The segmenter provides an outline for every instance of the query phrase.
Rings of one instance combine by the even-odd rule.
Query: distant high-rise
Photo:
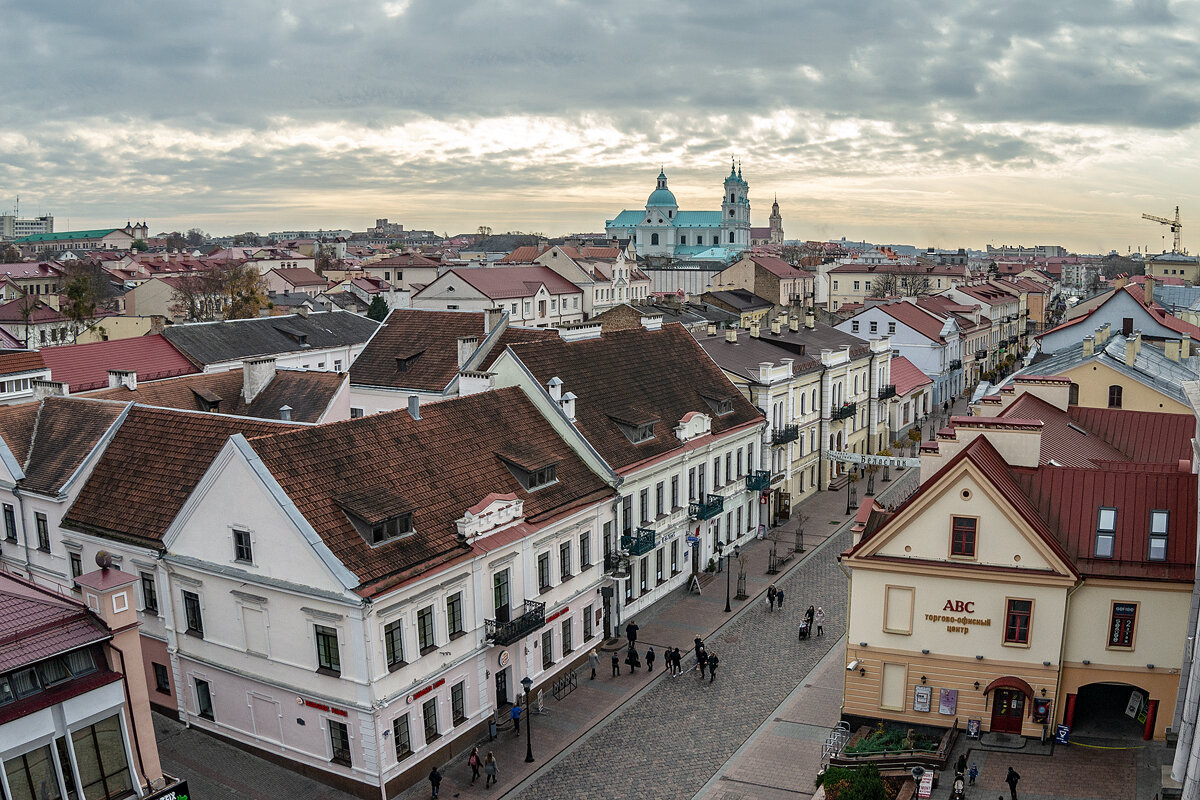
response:
[[[13,239],[36,234],[48,234],[54,232],[54,217],[48,214],[28,219],[18,218],[16,214],[0,215],[0,239]]]

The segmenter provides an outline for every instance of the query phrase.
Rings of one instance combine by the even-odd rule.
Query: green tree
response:
[[[138,238],[131,243],[131,249],[141,252],[146,252],[149,248],[148,243],[143,239]]]
[[[257,317],[259,312],[268,302],[265,280],[254,265],[249,263],[234,264],[226,270],[224,277],[224,291],[228,301],[225,311],[225,319],[241,319]]]
[[[72,323],[73,335],[77,335],[80,330],[85,327],[85,323],[95,317],[97,302],[96,292],[87,274],[83,270],[73,274],[65,283],[63,292],[66,297],[66,302],[62,307],[62,311]]]
[[[14,245],[11,244],[4,248],[3,252],[0,256],[0,263],[19,263],[22,259],[21,251]]]
[[[200,229],[196,228],[192,228],[187,231],[185,238],[186,244],[190,247],[199,247],[205,243],[209,238],[207,234]]]
[[[382,296],[377,294],[371,301],[367,314],[367,318],[380,322],[384,321],[388,315],[389,309],[386,301]]]

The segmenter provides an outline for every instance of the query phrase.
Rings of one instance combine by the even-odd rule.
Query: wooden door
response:
[[[991,732],[1016,733],[1021,733],[1025,704],[1025,697],[1021,692],[1009,689],[996,689],[994,693],[991,723]]]

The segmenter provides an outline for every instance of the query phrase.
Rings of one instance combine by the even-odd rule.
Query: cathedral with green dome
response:
[[[637,253],[642,256],[685,261],[699,261],[729,263],[739,258],[751,246],[750,206],[748,196],[748,184],[742,176],[740,166],[731,163],[731,173],[724,179],[720,211],[680,211],[675,197],[668,187],[665,171],[660,170],[656,187],[648,198],[644,210],[625,210],[606,223],[607,236],[623,239],[632,238]]]

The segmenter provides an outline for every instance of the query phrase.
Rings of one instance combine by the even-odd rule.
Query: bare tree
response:
[[[928,277],[922,274],[905,274],[902,278],[900,283],[903,295],[907,297],[914,297],[927,296],[932,294],[932,285]]]
[[[895,296],[899,294],[900,289],[899,282],[894,274],[884,274],[876,275],[872,283],[872,287],[871,296],[879,298]]]

